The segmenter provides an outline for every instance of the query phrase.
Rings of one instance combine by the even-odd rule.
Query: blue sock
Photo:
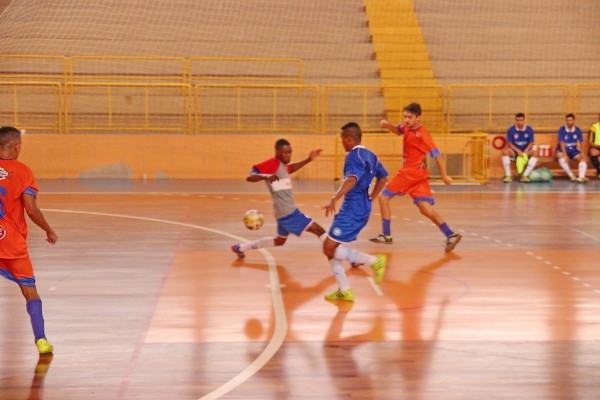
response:
[[[44,320],[42,312],[42,303],[40,299],[34,299],[27,302],[26,305],[27,311],[30,316],[31,323],[36,343],[40,338],[45,338],[44,325]]]
[[[382,219],[383,234],[387,236],[390,236],[391,234],[391,221],[388,219]]]
[[[444,234],[447,237],[451,236],[451,235],[455,233],[450,229],[446,223],[443,223],[439,228]]]

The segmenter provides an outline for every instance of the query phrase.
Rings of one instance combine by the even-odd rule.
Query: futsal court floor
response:
[[[56,349],[52,356],[38,356],[22,296],[14,283],[0,279],[0,399],[30,399],[187,399],[372,399],[399,400],[562,399],[600,399],[600,182],[597,178],[584,185],[558,179],[548,184],[505,184],[496,180],[486,185],[433,186],[437,210],[463,238],[452,254],[443,252],[444,235],[419,213],[408,197],[392,200],[393,245],[372,244],[367,239],[380,233],[379,209],[375,203],[370,222],[351,247],[372,254],[384,253],[390,258],[383,283],[375,286],[369,267],[346,270],[356,296],[355,303],[325,301],[322,296],[338,288],[317,239],[311,234],[290,238],[283,247],[248,252],[242,261],[231,252],[230,245],[276,234],[269,193],[262,183],[211,181],[40,181],[38,203],[60,238],[54,247],[45,242],[45,234],[30,222],[29,247],[43,304],[47,337]],[[298,207],[327,229],[332,224],[321,208],[335,192],[333,182],[296,180],[294,188]],[[249,208],[263,211],[267,221],[259,231],[249,231],[242,225],[242,216]]]

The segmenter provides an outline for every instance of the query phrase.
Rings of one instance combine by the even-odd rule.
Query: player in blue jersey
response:
[[[328,204],[324,206],[326,216],[334,214],[336,210],[335,205],[337,200],[344,197],[340,210],[335,216],[327,237],[323,243],[323,250],[329,261],[330,265],[339,287],[334,293],[324,296],[328,300],[337,300],[354,301],[354,294],[348,283],[342,263],[343,259],[355,264],[370,264],[374,271],[376,283],[380,283],[384,275],[387,261],[387,257],[383,255],[371,255],[359,252],[339,245],[356,240],[359,233],[367,224],[372,208],[372,201],[378,196],[385,185],[388,173],[374,153],[361,145],[362,131],[358,124],[350,122],[342,126],[340,134],[343,147],[347,153],[344,165],[344,177],[341,185]],[[369,196],[369,188],[374,178],[376,180],[373,189]]]
[[[572,182],[586,183],[587,181],[586,175],[587,165],[583,157],[582,152],[584,144],[583,134],[579,127],[575,126],[575,116],[572,114],[567,114],[565,118],[565,125],[560,128],[558,132],[558,144],[555,153],[559,164],[568,175]],[[576,178],[568,164],[569,160],[579,161],[578,168],[578,172],[579,176]],[[580,142],[581,149],[577,147]]]
[[[534,145],[534,132],[532,128],[525,124],[525,116],[522,112],[515,115],[515,124],[508,129],[507,134],[507,146],[503,149],[502,162],[505,172],[504,182],[508,183],[512,181],[511,172],[511,160],[516,160],[518,156],[529,160],[520,180],[522,182],[530,182],[529,175],[534,168],[537,162],[537,151]]]

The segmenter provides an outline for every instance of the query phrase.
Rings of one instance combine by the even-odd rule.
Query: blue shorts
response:
[[[309,226],[313,220],[297,209],[295,211],[277,220],[277,230],[278,236],[283,237],[287,237],[291,233],[299,237]]]
[[[342,212],[335,215],[333,222],[328,234],[329,238],[339,243],[347,243],[355,240],[360,232],[367,224],[369,216],[362,219],[356,219],[347,215]]]
[[[567,155],[568,159],[573,160],[580,154],[580,152],[576,147],[568,148],[567,146],[566,151],[566,157]],[[560,153],[562,153],[560,146],[558,146],[555,152],[555,154]]]

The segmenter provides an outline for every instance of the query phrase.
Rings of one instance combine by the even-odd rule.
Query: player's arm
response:
[[[382,120],[380,123],[381,127],[387,129],[393,133],[399,135],[401,134],[398,129],[398,126],[390,123],[386,120]]]
[[[377,179],[370,196],[371,200],[375,200],[381,192],[385,186],[387,181],[387,175],[386,177],[378,178]]]
[[[325,215],[334,214],[336,210],[335,207],[336,201],[341,198],[356,185],[358,179],[355,175],[350,175],[343,180],[342,184],[330,200],[330,201],[327,205],[322,208],[325,209]]]
[[[27,193],[23,193],[22,197],[24,204],[25,210],[30,219],[39,227],[46,232],[47,238],[46,240],[51,244],[55,244],[58,238],[56,234],[47,222],[42,212],[39,208],[37,204],[36,199],[32,194]]]
[[[441,152],[434,157],[434,161],[435,160],[441,175],[441,177],[443,181],[446,185],[450,185],[452,182],[452,178],[450,178],[447,174],[444,161]]]
[[[278,176],[274,174],[273,175],[256,173],[252,172],[247,176],[246,181],[248,182],[252,182],[267,181],[270,183],[279,180]]]
[[[292,164],[289,165],[288,170],[289,168],[289,173],[292,173],[298,170],[310,162],[315,160],[320,154],[322,151],[322,149],[315,149],[317,150],[312,150],[309,155],[305,160]]]

